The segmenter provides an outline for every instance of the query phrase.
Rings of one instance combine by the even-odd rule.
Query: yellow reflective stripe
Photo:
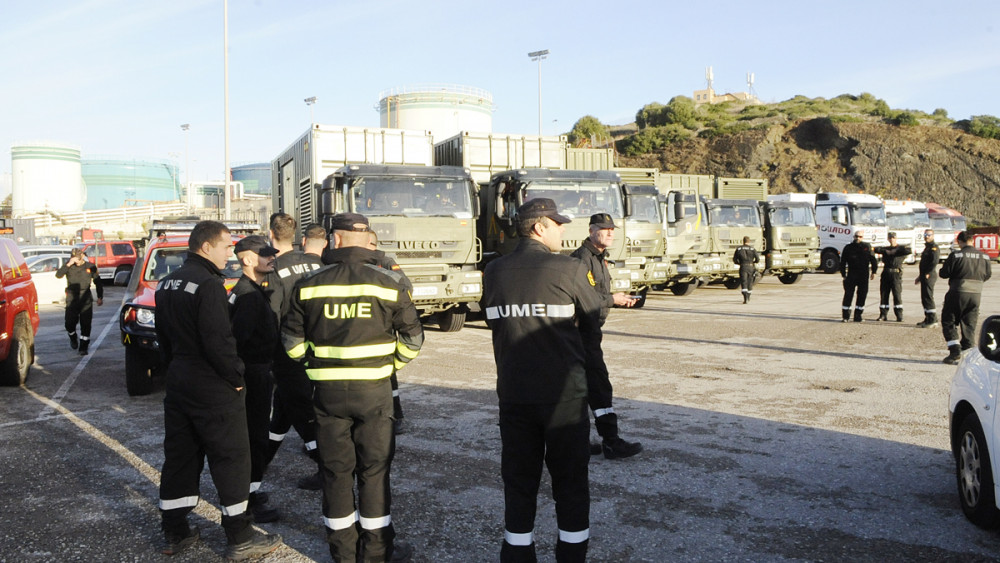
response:
[[[357,285],[331,285],[309,286],[300,288],[299,297],[302,300],[321,298],[369,297],[374,297],[389,301],[398,301],[398,291],[393,289],[370,284],[359,284]]]
[[[359,346],[314,346],[314,354],[316,358],[339,359],[352,359],[378,357],[393,354],[395,347],[393,342]]]
[[[397,342],[396,347],[396,353],[400,356],[409,360],[411,360],[417,356],[420,350],[413,350],[405,344],[401,342]]]
[[[406,364],[409,362],[405,362],[397,358],[394,358],[394,369],[399,370],[406,366]]]
[[[389,377],[393,371],[393,364],[372,368],[350,367],[322,368],[307,369],[306,373],[311,380],[318,381],[357,380],[374,380]]]
[[[303,342],[286,351],[287,355],[291,358],[300,358],[304,356],[307,350],[307,343]]]

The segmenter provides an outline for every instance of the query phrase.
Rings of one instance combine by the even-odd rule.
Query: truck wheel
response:
[[[0,385],[7,386],[18,386],[25,383],[30,366],[33,362],[33,336],[26,318],[21,314],[16,320],[8,356],[0,365]]]
[[[438,314],[439,320],[438,324],[441,332],[455,332],[460,330],[464,325],[466,317],[466,313],[463,308],[455,307]]]
[[[839,255],[834,249],[828,249],[823,251],[821,258],[821,268],[824,273],[831,274],[839,272],[840,260]]]
[[[685,296],[689,295],[694,292],[698,285],[697,281],[688,282],[678,283],[673,285],[669,288],[673,295],[678,296]]]
[[[736,289],[740,287],[741,283],[739,278],[734,278],[730,277],[725,279],[723,283],[726,288],[731,290]]]
[[[802,275],[800,271],[795,273],[785,273],[777,277],[783,284],[790,285],[794,284],[801,280]]]
[[[155,364],[150,357],[151,355],[141,350],[131,347],[126,347],[125,361],[126,381],[126,387],[129,396],[149,395],[152,391],[152,372]]]
[[[119,273],[126,272],[131,274],[133,267],[126,265],[120,265],[116,270],[114,275],[112,279],[117,281]],[[128,285],[127,277],[124,285]]]

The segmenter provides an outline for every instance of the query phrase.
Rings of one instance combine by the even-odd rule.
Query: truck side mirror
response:
[[[1000,362],[1000,315],[994,315],[987,318],[981,327],[978,348],[982,355],[987,359],[993,362]]]
[[[624,199],[624,217],[632,217],[632,202],[631,195],[626,195]]]

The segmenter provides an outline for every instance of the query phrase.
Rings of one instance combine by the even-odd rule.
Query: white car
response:
[[[998,490],[1000,461],[1000,421],[995,417],[1000,389],[1000,315],[993,315],[985,320],[980,331],[977,347],[968,351],[960,362],[952,381],[949,400],[950,441],[956,461],[957,486],[962,509],[968,519],[978,526],[989,529],[1000,526],[1000,488]]]
[[[26,257],[26,263],[30,272],[37,291],[39,304],[58,303],[62,305],[65,301],[66,279],[55,278],[56,271],[70,259],[70,254],[42,254]]]

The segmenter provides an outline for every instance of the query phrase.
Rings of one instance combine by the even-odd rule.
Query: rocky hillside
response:
[[[619,165],[625,167],[657,167],[667,172],[743,177],[763,177],[769,180],[772,193],[838,191],[871,193],[882,197],[936,202],[960,210],[976,225],[1000,225],[1000,141],[974,136],[950,127],[930,126],[902,126],[870,122],[835,122],[827,118],[813,118],[757,129],[707,138],[696,137],[672,143],[654,153],[619,158]]]

